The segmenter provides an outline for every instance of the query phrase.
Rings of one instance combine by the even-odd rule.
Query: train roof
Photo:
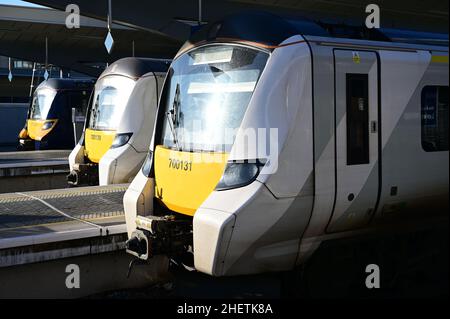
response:
[[[63,78],[50,78],[40,83],[37,89],[50,88],[56,90],[66,90],[77,89],[81,90],[85,89],[89,90],[92,89],[95,82],[94,80],[81,79]]]
[[[120,59],[108,66],[100,76],[99,79],[106,76],[111,75],[118,75],[125,76],[130,78],[137,79],[141,77],[145,74],[151,72],[167,72],[171,62],[172,61],[168,60],[145,58],[129,57],[127,58]]]
[[[423,45],[444,46],[448,47],[448,34],[416,31],[390,28],[369,29],[365,26],[350,23],[344,24],[337,21],[315,21],[307,18],[303,18],[284,16],[280,16],[265,12],[246,12],[244,13],[228,16],[221,20],[206,25],[193,35],[183,48],[198,43],[208,41],[216,41],[226,39],[242,40],[260,43],[270,47],[278,45],[288,38],[295,35],[340,38],[413,44]]]

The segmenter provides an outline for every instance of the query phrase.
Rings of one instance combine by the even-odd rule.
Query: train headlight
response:
[[[55,122],[51,121],[47,121],[49,122],[45,122],[42,126],[41,130],[45,131],[48,130],[49,130],[54,126]]]
[[[236,188],[242,187],[248,185],[254,181],[257,177],[259,173],[261,168],[264,165],[261,161],[257,160],[256,161],[234,162],[229,162],[227,165],[223,175],[221,179],[217,185],[215,190],[219,191]]]
[[[24,139],[28,137],[28,132],[26,128],[23,128],[19,134],[19,139]]]
[[[117,134],[111,146],[111,148],[117,148],[122,146],[126,144],[130,139],[133,133],[119,133],[121,134]]]

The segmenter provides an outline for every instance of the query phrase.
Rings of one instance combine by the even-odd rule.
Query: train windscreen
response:
[[[247,47],[232,45],[208,45],[188,52],[179,57],[172,65],[167,78],[163,95],[165,99],[160,106],[165,108],[165,117],[163,125],[163,145],[170,148],[177,148],[184,151],[229,152],[234,142],[236,129],[240,127],[243,118],[258,81],[269,57],[268,53]]]
[[[35,120],[46,120],[56,95],[57,91],[52,89],[44,88],[42,89],[38,89],[34,94],[32,102],[30,115],[30,119]]]
[[[111,76],[98,82],[95,89],[92,107],[90,111],[88,128],[96,130],[115,130],[117,129],[123,114],[125,108],[134,87],[135,82],[131,79],[119,76]]]

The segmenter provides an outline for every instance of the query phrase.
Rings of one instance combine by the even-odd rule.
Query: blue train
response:
[[[36,89],[33,96],[28,113],[25,125],[19,135],[18,149],[26,151],[33,150],[66,149],[72,149],[76,143],[76,137],[73,120],[74,116],[79,118],[85,116],[87,108],[89,104],[89,99],[95,82],[91,80],[67,79],[48,79],[40,84]]]

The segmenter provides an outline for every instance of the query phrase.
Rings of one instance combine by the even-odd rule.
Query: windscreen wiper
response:
[[[91,109],[92,121],[89,122],[91,122],[93,127],[96,127],[97,125],[98,116],[99,110],[99,96],[101,95],[98,95],[96,100]]]
[[[34,114],[36,107],[35,102],[34,104],[34,100],[32,100],[29,110],[27,118],[30,118],[31,120],[31,115]]]
[[[214,77],[218,77],[224,75],[229,79],[231,79],[231,78],[225,71],[214,66],[209,66],[210,70],[212,73]]]
[[[172,109],[166,113],[166,117],[168,121],[173,137],[173,141],[179,151],[183,151],[182,150],[179,144],[177,135],[176,130],[177,125],[178,127],[178,113],[180,105],[180,86],[181,85],[177,84],[174,100],[172,104]]]

